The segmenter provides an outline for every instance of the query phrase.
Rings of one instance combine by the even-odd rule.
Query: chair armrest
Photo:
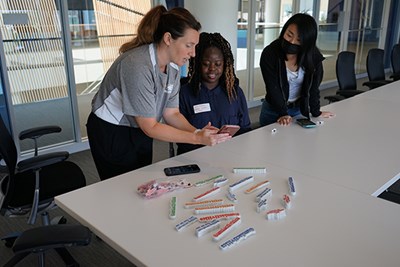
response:
[[[366,91],[358,90],[354,89],[356,90],[339,90],[336,92],[337,94],[347,98],[350,97],[357,95],[361,93],[363,93]]]
[[[19,139],[22,140],[29,138],[37,138],[43,135],[52,133],[56,133],[61,132],[61,127],[57,126],[50,125],[48,126],[37,127],[33,128],[27,129],[23,131],[19,134]]]
[[[31,170],[35,170],[49,165],[63,161],[65,161],[69,156],[69,152],[63,151],[61,152],[55,152],[37,156],[20,161],[17,165],[17,170],[20,172]]]
[[[16,240],[13,246],[14,253],[29,252],[38,252],[49,249],[58,248],[69,246],[85,246],[89,244],[91,240],[91,234],[90,230],[86,227],[81,225],[50,225],[48,226],[43,226],[30,229],[23,232]]]
[[[345,97],[337,94],[336,95],[332,95],[326,96],[323,98],[329,101],[329,103],[340,101],[345,99]]]
[[[391,82],[392,81],[383,80],[381,81],[368,81],[363,83],[362,85],[365,86],[370,87],[368,88],[373,89],[387,84]]]

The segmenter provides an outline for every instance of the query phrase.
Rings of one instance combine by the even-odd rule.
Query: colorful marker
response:
[[[270,188],[266,188],[256,196],[256,202],[258,202],[262,199],[269,197],[272,193],[272,190]]]
[[[285,209],[273,209],[275,210],[271,210],[267,212],[266,218],[269,220],[278,220],[284,218],[286,216],[286,212]]]
[[[205,192],[193,198],[193,201],[201,201],[206,198],[216,194],[221,191],[220,187],[216,187],[212,188],[212,189]]]
[[[198,218],[199,222],[205,222],[214,220],[218,219],[232,219],[237,217],[241,217],[239,213],[237,212],[233,212],[231,213],[226,213],[211,215]]]
[[[200,181],[197,182],[193,185],[197,186],[201,186],[215,181],[215,180],[224,178],[224,176],[222,175],[218,175],[214,177],[213,177]]]
[[[175,219],[176,217],[176,211],[177,203],[177,199],[174,195],[174,197],[172,197],[170,201],[169,218],[171,219]]]
[[[294,181],[295,180],[291,177],[288,178],[289,191],[292,196],[296,195],[296,191]]]
[[[221,248],[219,249],[225,250],[232,247],[237,244],[245,240],[249,237],[255,234],[257,232],[253,229],[255,228],[248,228],[242,232],[234,237],[226,241],[219,246]]]
[[[200,207],[209,206],[222,205],[223,203],[223,199],[214,199],[212,200],[199,201],[189,202],[185,203],[184,207],[187,209]]]
[[[229,222],[222,228],[214,234],[213,235],[213,239],[216,241],[220,240],[220,239],[235,228],[241,223],[241,218],[239,217],[237,217],[235,218]]]
[[[212,221],[197,227],[196,230],[196,236],[199,237],[203,236],[203,235],[212,231],[220,227],[220,221],[218,220],[214,220]]]
[[[232,212],[236,209],[235,208],[234,204],[225,204],[227,205],[212,206],[195,208],[195,214],[214,213],[228,212]]]
[[[214,187],[219,187],[223,185],[228,182],[228,179],[223,177],[222,178],[216,179],[214,182]]]
[[[245,189],[245,193],[250,193],[254,192],[254,191],[262,188],[270,184],[269,180],[265,180],[265,181],[259,183],[251,187],[246,190]]]
[[[236,195],[231,192],[230,193],[229,189],[226,195],[227,198],[231,201],[235,203],[237,202],[237,200]]]
[[[282,201],[284,206],[285,206],[286,209],[289,209],[291,206],[291,201],[289,196],[285,194],[283,197]]]
[[[268,205],[267,204],[267,199],[264,199],[260,200],[257,204],[257,213],[259,213],[264,210],[266,210]]]
[[[244,178],[230,185],[229,186],[229,191],[232,192],[245,185],[254,181],[254,177],[253,176],[249,176],[249,177]]]
[[[190,225],[196,222],[197,221],[197,217],[196,216],[192,216],[187,219],[177,224],[175,228],[176,228],[177,231],[180,231],[184,229]]]

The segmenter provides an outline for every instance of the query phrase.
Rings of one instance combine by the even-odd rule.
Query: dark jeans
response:
[[[139,128],[115,125],[107,122],[97,117],[94,113],[90,113],[87,124],[87,131],[91,152],[98,172],[101,180],[107,179],[148,165],[152,164],[152,153],[153,139],[149,137]]]
[[[280,117],[279,115],[274,109],[267,101],[263,101],[261,109],[259,118],[260,126],[264,126],[277,122],[278,118]],[[298,107],[295,107],[288,109],[288,115],[292,116],[293,117],[300,115],[300,108]]]

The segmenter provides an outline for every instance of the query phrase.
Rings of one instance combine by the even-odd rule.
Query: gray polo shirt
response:
[[[92,111],[100,118],[112,124],[125,126],[138,127],[134,118],[134,116],[155,118],[160,121],[165,108],[177,108],[179,105],[179,82],[180,78],[179,67],[173,63],[167,64],[167,73],[161,72],[157,63],[157,50],[154,44],[140,46],[128,51],[118,57],[107,72],[100,86],[99,90],[94,97],[92,101]]]

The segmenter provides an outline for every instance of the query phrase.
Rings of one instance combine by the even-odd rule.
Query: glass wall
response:
[[[15,119],[13,123],[15,133],[27,128],[51,124],[60,125],[63,130],[58,136],[57,143],[66,143],[75,141],[71,104],[68,85],[63,41],[59,16],[59,9],[54,0],[43,0],[41,1],[0,1],[0,9],[2,13],[2,20],[0,20],[0,29],[2,34],[7,73],[10,86],[9,90]],[[31,150],[33,145],[30,141],[21,141],[21,151]],[[54,144],[54,140],[47,138],[41,140],[40,146],[50,146]]]
[[[121,45],[131,39],[132,39],[140,20],[143,16],[151,7],[150,1],[126,1],[123,5],[118,1],[101,1],[97,0],[89,1],[84,1],[68,0],[68,12],[69,30],[71,33],[71,43],[76,90],[79,111],[80,131],[83,139],[87,136],[85,124],[91,109],[91,101],[105,73],[119,54],[118,50]]]
[[[325,57],[323,64],[325,72],[322,86],[336,81],[335,65],[338,52],[344,50],[355,51],[357,60],[356,73],[361,74],[366,72],[366,54],[371,47],[384,47],[379,41],[384,39],[385,25],[388,16],[384,16],[386,11],[385,6],[390,4],[391,0],[362,0],[358,1],[342,0],[301,0],[297,1],[285,0],[276,1],[256,0],[240,0],[239,4],[238,21],[238,54],[237,67],[238,75],[244,86],[249,79],[253,81],[251,90],[243,89],[251,92],[248,96],[249,101],[257,101],[265,96],[265,87],[259,67],[259,59],[263,48],[279,36],[280,30],[289,17],[298,12],[310,14],[316,18],[319,28],[319,33],[317,45]],[[249,45],[246,38],[255,38],[254,50],[248,51]],[[248,61],[249,56],[254,56],[254,69],[249,72]],[[251,17],[255,17],[255,22],[251,23]]]
[[[6,72],[10,85],[8,91],[11,98],[10,106],[15,118],[12,123],[13,131],[17,133],[27,128],[53,124],[61,126],[62,133],[41,139],[39,145],[42,149],[64,145],[81,143],[87,137],[85,124],[91,107],[91,101],[104,74],[119,54],[118,50],[121,45],[132,38],[139,22],[143,16],[151,7],[151,1],[87,0],[42,0],[34,1],[0,0],[0,29],[3,39]],[[20,143],[21,152],[30,152],[34,146],[28,140]],[[5,98],[0,94],[0,100]]]
[[[3,79],[1,69],[1,65],[0,68],[0,115],[7,126],[9,124],[8,119],[8,114],[7,109],[5,92],[3,88],[4,88],[3,83]]]
[[[379,43],[383,29],[382,29],[384,6],[384,1],[376,0],[366,0],[362,1],[352,2],[348,36],[347,43],[347,49],[356,53],[356,73],[366,72],[366,57],[369,49],[380,47],[380,43]]]

